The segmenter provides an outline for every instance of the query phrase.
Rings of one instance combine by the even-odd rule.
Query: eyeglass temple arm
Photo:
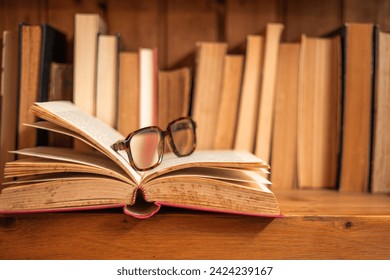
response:
[[[119,140],[110,146],[112,147],[111,148],[115,151],[121,150],[125,150],[126,148],[126,147],[123,140]]]

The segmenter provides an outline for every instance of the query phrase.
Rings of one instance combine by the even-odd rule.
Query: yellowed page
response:
[[[141,177],[129,164],[127,156],[123,153],[116,153],[110,146],[119,139],[124,139],[124,136],[108,125],[94,117],[84,112],[69,101],[53,101],[51,102],[47,102],[37,103],[32,107],[32,111],[36,116],[64,127],[84,137],[94,145],[106,152],[107,156],[120,166],[130,177],[134,182],[139,183]]]
[[[257,187],[261,184],[262,185],[269,185],[272,183],[262,176],[260,169],[246,170],[234,168],[224,168],[202,167],[191,167],[185,169],[171,172],[160,177],[158,179],[164,180],[168,178],[177,176],[184,177],[193,177],[201,179],[202,178],[208,178],[218,180],[232,181],[237,184],[244,183],[255,183]]]
[[[182,157],[177,157],[172,153],[164,155],[164,158],[161,164],[154,169],[145,173],[142,180],[149,180],[160,175],[173,171],[190,167],[199,167],[228,168],[269,168],[268,164],[259,158],[248,152],[235,150],[202,150],[193,152],[190,156]]]
[[[68,148],[52,147],[33,147],[13,152],[19,155],[27,156],[44,159],[48,159],[57,161],[58,168],[61,168],[61,162],[73,163],[78,166],[83,165],[89,166],[94,168],[96,173],[99,173],[99,170],[103,171],[105,175],[110,174],[109,176],[119,179],[135,186],[135,183],[128,178],[127,173],[111,160],[106,157],[100,153],[96,152],[83,152]],[[23,159],[20,163],[24,161],[28,164],[28,159]],[[50,171],[50,164],[47,164],[48,171]],[[17,162],[12,162],[10,166],[17,164]],[[45,160],[41,162],[44,164]],[[8,173],[6,169],[5,173]]]
[[[68,129],[53,123],[46,121],[40,121],[30,124],[24,124],[27,126],[33,127],[39,129],[41,129],[58,133],[70,136],[73,138],[78,139],[82,141],[97,150],[98,150],[104,154],[106,154],[106,151],[100,149],[84,137]]]

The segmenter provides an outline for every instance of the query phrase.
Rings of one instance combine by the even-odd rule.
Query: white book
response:
[[[99,35],[98,38],[97,72],[96,93],[96,116],[107,124],[114,128],[117,126],[117,112],[118,90],[118,52],[119,36],[115,35]]]
[[[157,49],[141,48],[139,50],[139,57],[140,61],[139,65],[140,69],[140,111],[140,127],[143,127],[157,125],[157,59]]]
[[[81,109],[90,114],[95,115],[96,111],[96,102],[95,98],[96,90],[96,68],[97,46],[97,38],[98,34],[105,34],[107,31],[107,26],[101,17],[97,14],[75,14],[75,21],[74,52],[74,103]]]

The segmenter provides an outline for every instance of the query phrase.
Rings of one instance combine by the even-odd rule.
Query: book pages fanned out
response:
[[[54,101],[52,102],[36,103],[31,109],[32,114],[44,120],[29,126],[71,136],[84,142],[94,149],[94,151],[81,151],[68,148],[50,147],[35,147],[14,151],[24,157],[20,159],[6,164],[5,177],[16,177],[14,181],[7,183],[0,195],[0,213],[14,213],[60,211],[70,211],[88,209],[122,207],[124,213],[140,218],[147,218],[154,214],[164,205],[208,211],[271,217],[280,217],[280,210],[276,199],[271,190],[267,187],[270,183],[264,176],[269,168],[267,163],[250,153],[236,150],[199,150],[188,156],[178,157],[172,153],[165,154],[162,163],[155,168],[143,173],[135,171],[129,163],[126,151],[116,152],[110,146],[124,136],[102,121],[86,113],[68,101]]]

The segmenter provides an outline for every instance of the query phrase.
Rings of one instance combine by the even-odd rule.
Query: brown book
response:
[[[260,95],[260,100],[258,118],[256,139],[255,150],[255,154],[268,162],[270,161],[271,153],[271,146],[273,123],[275,87],[277,66],[278,54],[281,35],[284,28],[283,24],[277,23],[269,23],[266,28],[263,71]]]
[[[247,38],[247,42],[245,60],[243,79],[237,124],[236,134],[234,148],[240,150],[245,150],[250,152],[254,152],[255,138],[256,134],[259,103],[261,80],[263,61],[264,40],[263,36],[255,35],[249,35]]]
[[[18,151],[24,158],[7,164],[5,171],[6,177],[18,177],[0,193],[0,213],[17,213],[63,211],[121,207],[125,213],[140,218],[150,217],[159,210],[162,205],[210,211],[273,217],[280,217],[280,211],[276,198],[267,186],[269,182],[261,174],[269,167],[266,163],[250,153],[239,151],[196,151],[189,156],[177,157],[172,154],[166,154],[161,164],[152,170],[139,173],[133,169],[126,159],[111,148],[111,144],[124,137],[117,131],[98,119],[84,112],[69,102],[59,101],[55,102],[35,103],[30,112],[46,121],[37,123],[34,126],[53,130],[75,136],[98,150],[93,153],[76,151],[72,149],[49,147],[35,147]]]
[[[191,71],[187,66],[182,68],[168,71],[159,71],[158,80],[158,126],[164,130],[170,122],[182,116],[188,116],[189,112],[190,102],[191,76]]]
[[[1,78],[2,82],[1,91],[2,100],[1,117],[0,145],[1,149],[0,160],[0,182],[4,182],[3,174],[5,162],[11,161],[15,159],[15,155],[7,152],[16,149],[17,122],[18,102],[17,104],[18,90],[18,37],[16,33],[9,31],[4,31],[3,35],[2,58],[2,67]]]
[[[340,179],[339,186],[341,191],[351,191],[364,192],[368,190],[369,183],[372,119],[372,106],[374,79],[373,81],[374,65],[373,53],[374,47],[374,28],[373,24],[359,23],[347,23],[343,29],[343,34],[344,46],[343,55],[344,70],[342,79],[344,83],[343,88],[343,130]]]
[[[390,137],[389,129],[390,109],[390,33],[382,31],[378,31],[377,36],[377,51],[375,97],[374,124],[372,150],[371,191],[374,193],[390,193]]]
[[[316,38],[303,35],[301,39],[300,72],[299,88],[298,115],[298,183],[299,187],[314,187],[312,188],[324,187],[337,188],[337,179],[340,131],[341,83],[341,38],[338,36],[327,38]]]
[[[98,37],[97,66],[96,95],[96,116],[112,127],[116,128],[117,126],[118,77],[118,71],[119,35],[107,35],[99,34]]]
[[[297,133],[298,111],[298,88],[300,43],[281,43],[278,56],[278,60],[275,91],[275,102],[271,160],[272,167],[271,180],[274,187],[279,188],[291,189],[297,187]]]
[[[65,34],[46,24],[38,25],[29,25],[21,23],[19,27],[19,86],[18,139],[17,137],[18,148],[27,147],[37,145],[47,145],[47,135],[45,132],[32,130],[24,125],[24,123],[30,123],[34,121],[34,117],[28,113],[28,108],[30,108],[34,102],[38,101],[42,102],[48,100],[51,64],[53,61],[58,62],[66,62],[66,38]]]
[[[224,58],[228,47],[226,43],[212,42],[201,42],[197,44],[196,62],[197,62],[195,75],[193,105],[193,110],[192,114],[194,119],[197,123],[197,149],[212,149],[214,146],[215,133],[217,124],[218,110],[220,103],[222,83]]]
[[[236,132],[236,126],[238,115],[238,109],[241,91],[242,80],[244,60],[244,55],[226,55],[224,61],[223,77],[220,102],[220,105],[218,109],[218,116],[215,136],[214,149],[233,149]]]
[[[74,21],[74,88],[74,100],[75,104],[87,112],[94,115],[96,114],[96,86],[97,64],[97,38],[98,34],[107,34],[107,26],[103,19],[97,14],[76,14]]]
[[[60,63],[52,62],[51,65],[50,78],[49,95],[48,97],[49,101],[56,101],[63,100],[72,101],[73,97],[73,64]]]
[[[28,112],[29,108],[37,101],[39,101],[39,88],[40,68],[42,41],[42,30],[40,25],[29,25],[21,24],[19,28],[19,48],[20,61],[19,78],[19,97],[18,120],[18,136],[17,141],[19,149],[36,145],[37,137],[36,130],[33,129],[24,125],[26,123],[32,123],[36,121],[35,117]]]
[[[135,130],[140,128],[139,119],[139,78],[139,56],[138,52],[121,52],[119,58],[119,80],[118,113],[118,130],[121,134],[126,135]]]

